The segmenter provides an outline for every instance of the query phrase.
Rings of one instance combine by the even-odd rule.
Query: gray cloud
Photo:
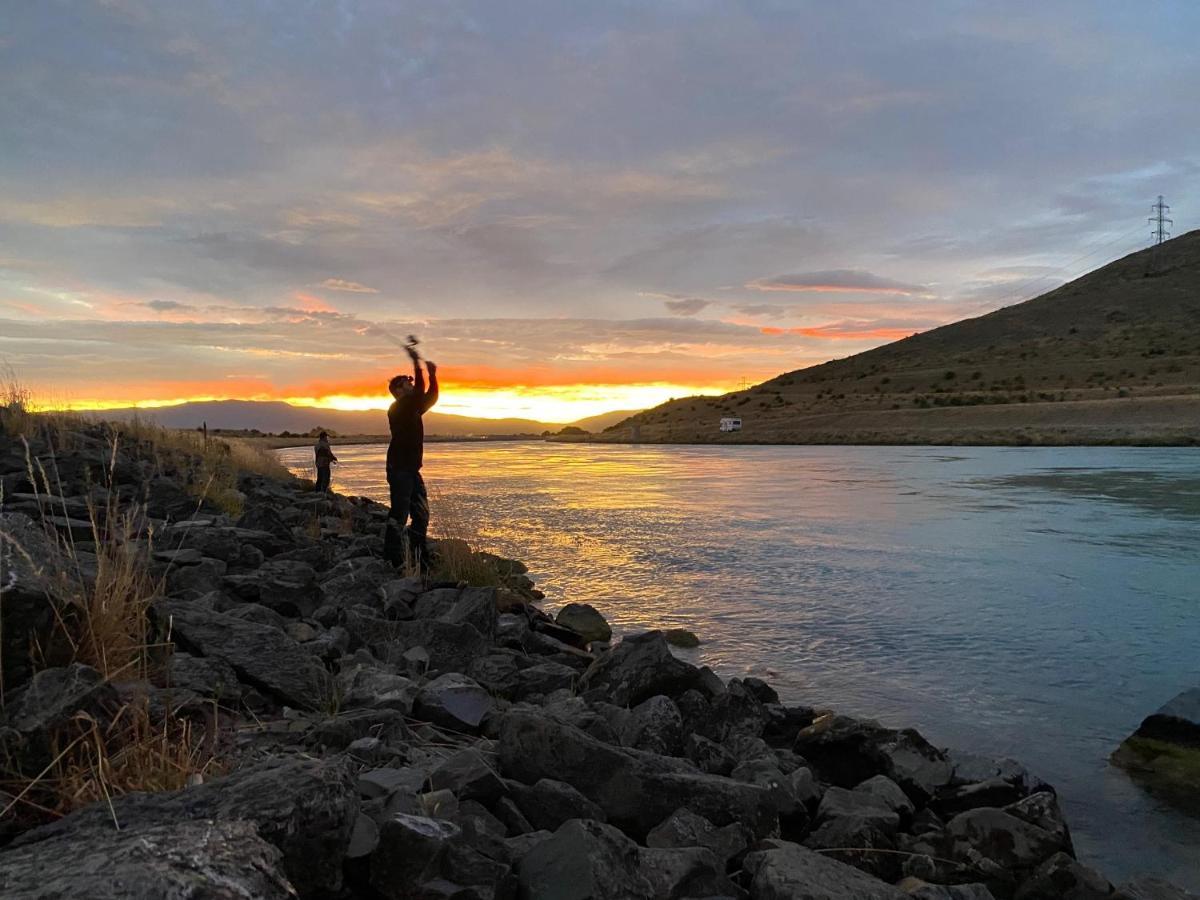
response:
[[[677,315],[688,316],[697,314],[712,305],[712,301],[706,300],[699,298],[686,298],[675,300],[665,300],[664,304],[670,312]]]
[[[826,293],[867,293],[916,296],[925,296],[929,294],[928,288],[878,276],[866,271],[839,269],[792,274],[756,279],[747,283],[746,288],[758,291]]]

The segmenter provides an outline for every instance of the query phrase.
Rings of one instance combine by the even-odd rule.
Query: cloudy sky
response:
[[[1165,193],[1181,233],[1200,220],[1199,3],[1114,0],[843,2],[353,2],[0,1],[0,359],[50,402],[90,405],[221,397],[282,398],[358,408],[382,404],[384,380],[402,367],[393,340],[414,332],[444,369],[444,410],[560,420],[769,377],[1024,299],[1147,243],[1149,204]]]

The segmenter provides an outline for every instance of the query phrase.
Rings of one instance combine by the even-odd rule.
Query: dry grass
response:
[[[109,499],[87,503],[91,539],[82,547],[69,530],[56,530],[51,517],[68,513],[57,471],[58,451],[72,444],[72,428],[85,424],[78,417],[29,413],[24,405],[9,402],[0,413],[0,423],[7,433],[24,435],[28,477],[41,501],[42,526],[53,550],[47,560],[37,560],[53,592],[54,628],[29,650],[36,668],[79,662],[92,667],[109,681],[148,682],[171,645],[154,641],[149,618],[150,604],[163,593],[163,580],[149,575],[153,538],[142,506],[121,502],[112,476],[119,453],[156,454],[162,466],[189,467],[202,493],[213,485],[235,484],[239,471],[278,475],[278,464],[252,449],[204,446],[202,440],[135,423],[111,428],[105,490],[88,494]],[[53,761],[40,772],[23,771],[12,759],[0,760],[0,785],[11,798],[0,817],[13,813],[29,824],[60,816],[84,805],[134,791],[173,790],[223,767],[214,745],[216,709],[204,729],[170,712],[154,717],[145,696],[122,705],[102,721],[80,712],[53,735]],[[34,440],[48,444],[49,452],[35,456],[29,445]],[[9,400],[21,391],[11,385],[6,388]],[[0,704],[6,686],[0,684]]]

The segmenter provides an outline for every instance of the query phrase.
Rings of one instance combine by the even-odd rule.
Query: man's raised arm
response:
[[[439,391],[437,377],[437,364],[427,360],[426,365],[428,369],[429,377],[429,386],[424,396],[422,404],[422,412],[426,412],[437,402]]]

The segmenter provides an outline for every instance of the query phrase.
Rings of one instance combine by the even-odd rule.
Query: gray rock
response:
[[[693,666],[675,658],[661,632],[654,631],[626,638],[590,665],[580,681],[580,690],[586,694],[594,693],[619,706],[633,706],[659,693],[671,697],[677,696],[696,684],[699,671]]]
[[[518,700],[537,695],[548,695],[559,690],[572,690],[578,679],[578,673],[571,667],[555,662],[546,661],[522,668],[516,673],[511,691],[511,697]]]
[[[31,845],[0,852],[0,895],[10,898],[86,897],[90,900],[193,900],[201,896],[215,900],[284,900],[298,896],[280,868],[281,852],[260,837],[252,822],[200,820],[176,823],[165,823],[136,830],[117,831],[110,827],[74,831]]]
[[[794,796],[799,803],[810,809],[818,804],[823,793],[820,786],[810,769],[806,767],[799,767],[788,776]]]
[[[440,614],[439,620],[449,624],[468,624],[490,641],[495,638],[498,616],[496,596],[498,591],[493,587],[469,587],[462,590],[455,602]]]
[[[380,767],[360,773],[356,785],[359,795],[366,799],[385,799],[398,791],[415,796],[421,791],[426,781],[426,775],[418,769],[407,767]]]
[[[899,885],[909,897],[918,900],[995,900],[994,894],[982,883],[948,885],[930,884],[915,878],[907,878]]]
[[[678,756],[681,749],[683,722],[678,707],[668,696],[656,695],[635,706],[619,731],[623,745],[666,756]]]
[[[359,664],[342,671],[337,677],[338,687],[341,693],[341,706],[346,709],[361,708],[391,708],[407,714],[412,712],[418,691],[417,684],[407,677],[394,674],[372,666]]]
[[[864,781],[854,788],[855,792],[868,794],[880,799],[902,819],[906,819],[914,813],[914,805],[895,782],[883,775],[878,775]]]
[[[223,560],[199,556],[199,551],[191,549],[187,550],[172,551],[177,554],[195,554],[198,558],[194,564],[181,565],[170,570],[166,578],[166,589],[169,596],[191,598],[222,590],[228,565]]]
[[[710,850],[699,847],[681,848],[639,848],[638,856],[642,872],[650,884],[653,896],[659,898],[730,897],[738,891],[725,875],[723,863]]]
[[[748,846],[747,836],[741,826],[735,823],[719,828],[703,817],[697,815],[687,808],[680,808],[648,833],[646,841],[648,847],[659,848],[702,847],[711,851],[724,866],[745,851]]]
[[[609,641],[612,636],[612,628],[602,614],[589,604],[583,603],[570,603],[561,608],[555,618],[556,624],[577,632],[586,642],[599,641]]]
[[[332,681],[328,673],[314,657],[277,629],[255,624],[176,600],[164,600],[155,605],[155,613],[160,621],[168,623],[173,640],[206,657],[224,660],[237,672],[239,679],[291,706],[307,709],[319,709],[331,705],[333,694]]]
[[[417,883],[438,877],[448,855],[451,844],[461,835],[461,830],[452,822],[420,816],[396,813],[384,822],[380,830],[377,846],[371,857],[369,879],[372,887],[388,898],[402,898],[413,896]]]
[[[318,897],[341,890],[342,861],[359,808],[349,770],[341,760],[274,759],[183,790],[156,794],[136,793],[113,799],[111,803],[93,804],[18,838],[13,847],[28,847],[44,861],[42,847],[49,853],[59,840],[84,840],[99,832],[111,832],[114,816],[131,839],[150,830],[163,835],[187,823],[247,821],[256,825],[259,836],[282,852],[284,872],[303,897]]]
[[[1055,794],[1049,791],[1041,791],[1003,808],[1006,812],[1049,833],[1057,842],[1060,849],[1074,856],[1074,851],[1069,828]]]
[[[441,726],[457,730],[476,730],[486,714],[495,707],[495,702],[485,689],[466,676],[452,672],[440,676],[421,689],[417,696],[413,711],[416,716]]]
[[[359,859],[369,856],[379,844],[379,827],[373,819],[363,813],[359,813],[352,830],[346,852],[346,858],[350,860]]]
[[[460,801],[475,800],[490,805],[506,791],[493,763],[481,750],[474,748],[465,748],[447,758],[430,774],[429,783],[433,790],[451,790]]]
[[[684,755],[693,762],[703,771],[709,774],[728,775],[737,764],[737,760],[724,746],[691,731],[684,740]]]
[[[607,820],[604,811],[569,784],[548,778],[542,778],[532,785],[525,785],[518,782],[510,782],[509,791],[511,798],[522,815],[534,829],[554,831],[571,819],[592,819],[603,822]]]
[[[430,619],[420,619],[409,621],[393,621],[348,614],[345,626],[352,636],[368,646],[375,655],[390,662],[400,662],[407,651],[417,647],[423,648],[428,656],[430,673],[465,672],[474,659],[485,655],[492,649],[489,640],[471,625],[464,623],[451,623]]]
[[[0,750],[13,757],[21,771],[37,773],[54,759],[56,742],[68,742],[83,731],[75,719],[78,712],[92,717],[103,727],[110,721],[119,704],[117,690],[94,669],[78,662],[65,667],[45,669],[35,674],[31,681],[9,698],[6,711],[9,730]]]
[[[56,630],[55,606],[58,602],[52,589],[51,577],[57,555],[44,530],[26,514],[0,511],[0,588],[3,598],[0,608],[0,667],[5,691],[10,691],[27,682],[33,673],[29,650],[32,642],[51,652],[49,657],[55,660],[57,647],[50,641]]]
[[[236,702],[242,696],[242,688],[232,667],[224,660],[213,658],[197,657],[181,652],[175,652],[170,657],[166,670],[165,686],[194,693],[203,697],[209,697],[222,701]]]
[[[952,855],[959,859],[970,859],[973,852],[997,864],[1002,869],[1015,874],[1025,871],[1031,871],[1061,848],[1061,841],[1050,833],[1002,810],[990,808],[979,808],[962,813],[950,820],[946,827],[946,832],[952,843]]]
[[[288,619],[274,610],[257,603],[242,603],[228,610],[224,614],[240,620],[274,628],[284,632],[288,624]]]
[[[535,845],[518,861],[517,870],[521,897],[525,900],[650,900],[658,896],[647,877],[639,870],[639,854],[637,845],[615,828],[596,821],[575,819],[565,823],[550,838]]]
[[[282,559],[269,559],[252,572],[224,576],[224,584],[231,592],[246,602],[257,602],[288,617],[309,616],[322,604],[322,594],[313,568],[304,562]]]
[[[795,844],[779,841],[766,841],[767,848],[748,853],[743,862],[743,869],[751,879],[750,893],[756,900],[905,900],[907,895],[896,888],[862,871]]]
[[[816,818],[819,823],[834,819],[853,819],[876,826],[885,831],[895,833],[899,825],[900,817],[888,800],[878,795],[869,792],[830,787],[823,796],[818,807]]]
[[[1015,900],[1107,900],[1114,896],[1114,888],[1103,876],[1078,862],[1066,853],[1059,852],[1047,859],[1032,876],[1021,884],[1015,896]]]

